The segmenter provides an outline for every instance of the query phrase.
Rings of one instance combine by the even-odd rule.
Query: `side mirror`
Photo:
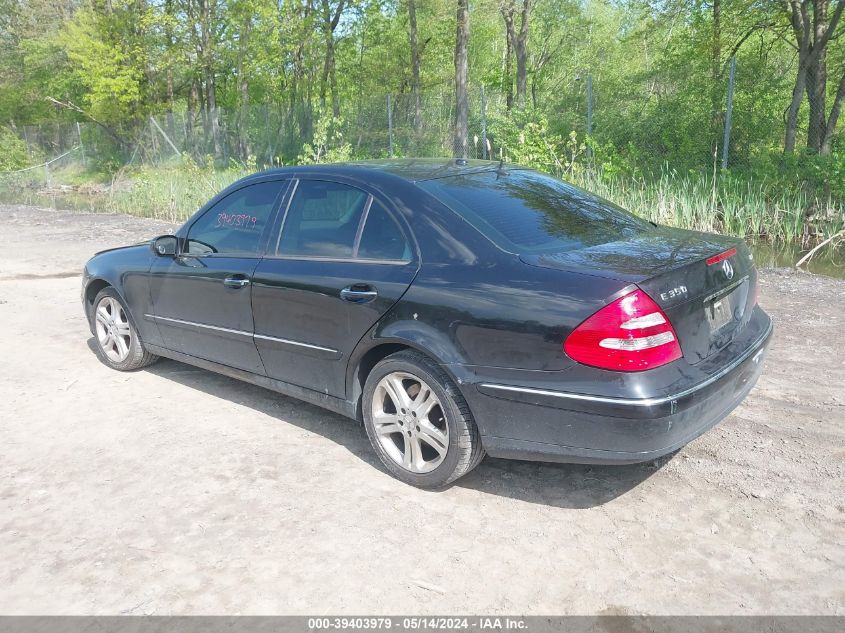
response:
[[[152,249],[155,255],[162,257],[172,257],[176,256],[178,248],[178,238],[171,235],[166,235],[155,238],[152,242]]]

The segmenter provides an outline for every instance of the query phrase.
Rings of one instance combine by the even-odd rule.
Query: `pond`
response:
[[[93,212],[104,212],[107,202],[104,195],[95,195],[72,192],[53,194],[29,190],[25,191],[16,190],[12,191],[0,187],[0,203],[17,204],[27,204],[57,209],[63,209]],[[808,250],[792,244],[776,245],[763,241],[749,240],[758,268],[793,267]],[[845,240],[841,240],[836,246],[828,245],[822,248],[803,269],[817,274],[845,279]]]

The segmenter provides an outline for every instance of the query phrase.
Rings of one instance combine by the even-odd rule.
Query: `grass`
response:
[[[245,165],[234,163],[223,170],[210,164],[198,164],[188,158],[159,166],[142,166],[122,169],[112,175],[71,165],[51,173],[49,186],[41,170],[30,172],[23,177],[0,178],[0,199],[4,202],[53,205],[95,212],[118,213],[177,222],[185,220],[213,196],[228,185],[256,170]]]
[[[568,177],[572,182],[657,223],[703,231],[724,233],[752,239],[763,239],[774,244],[807,244],[819,241],[845,228],[845,209],[830,202],[811,198],[804,190],[784,191],[767,182],[731,177],[715,178],[698,174],[683,175],[666,170],[656,179],[606,178],[594,172],[580,171]],[[178,222],[187,218],[213,195],[235,180],[255,171],[255,166],[233,163],[223,170],[185,158],[165,165],[127,168],[112,176],[84,170],[72,165],[51,175],[53,186],[60,182],[75,185],[73,194],[63,194],[60,203],[90,210],[129,214]],[[36,193],[44,184],[43,174],[38,170],[27,174],[28,180],[0,180],[0,190],[5,201],[38,202]]]
[[[199,166],[189,160],[169,167],[144,167],[121,175],[109,193],[109,209],[114,212],[179,221],[186,219],[218,192],[233,182],[255,171],[244,166],[234,164],[225,169],[216,169],[209,165]],[[127,186],[121,185],[120,179],[127,180]]]
[[[699,175],[680,175],[666,171],[654,180],[612,178],[605,179],[593,173],[576,174],[572,182],[614,202],[638,215],[662,224],[702,231],[723,233],[746,238],[763,239],[773,243],[808,243],[821,240],[838,232],[845,226],[845,209],[831,202],[811,197],[804,190],[784,191],[765,182],[733,177],[715,179]]]

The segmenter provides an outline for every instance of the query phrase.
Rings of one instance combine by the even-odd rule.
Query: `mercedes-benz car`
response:
[[[99,252],[84,267],[82,300],[101,361],[116,370],[136,370],[164,357],[225,374],[304,400],[362,422],[384,468],[403,481],[420,487],[440,488],[472,470],[486,455],[516,459],[623,464],[650,460],[677,450],[718,422],[740,403],[758,379],[772,330],[771,320],[757,304],[757,274],[749,248],[739,239],[658,226],[559,179],[514,165],[478,161],[394,160],[274,169],[243,178],[215,196],[177,231],[142,244]]]

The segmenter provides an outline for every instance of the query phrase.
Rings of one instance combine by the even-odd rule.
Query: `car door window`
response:
[[[286,215],[278,248],[278,255],[338,258],[349,258],[353,256],[353,250],[362,215],[369,204],[369,195],[363,191],[341,183],[312,180],[300,180]]]
[[[359,258],[374,260],[399,260],[406,261],[411,259],[411,252],[410,247],[398,224],[380,203],[374,202],[369,210],[361,236],[357,253]]]
[[[271,216],[278,195],[283,185],[281,181],[271,181],[247,186],[232,193],[219,201],[196,221],[189,229],[186,242],[186,253],[199,256],[209,255],[249,256],[258,254],[262,234]]]

